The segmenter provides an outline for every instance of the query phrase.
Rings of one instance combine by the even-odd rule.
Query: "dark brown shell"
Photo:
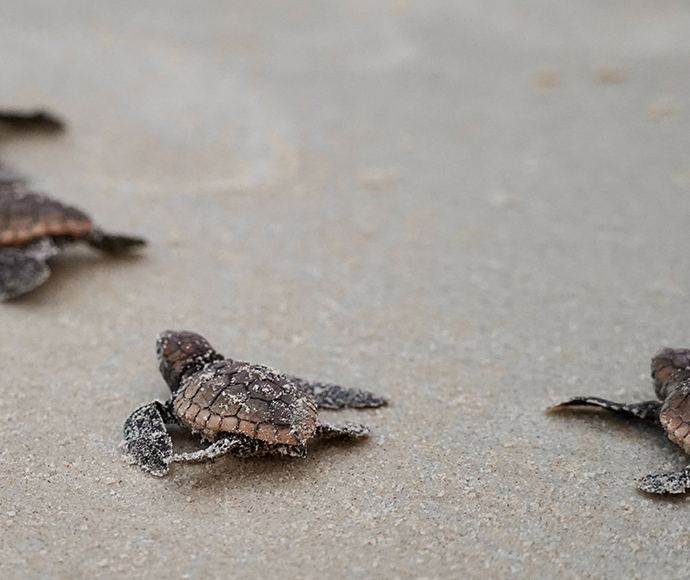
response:
[[[660,412],[659,419],[662,426],[667,432],[670,439],[680,445],[685,451],[690,453],[690,381],[685,381],[678,386],[668,397],[664,403]]]
[[[13,184],[1,184],[0,189],[0,247],[20,247],[33,240],[46,236],[65,236],[75,238],[81,237],[94,231],[94,226],[89,217],[82,211],[41,194],[27,191],[21,185]]]
[[[182,423],[195,432],[201,432],[210,439],[215,439],[220,432],[239,433],[271,443],[302,445],[315,434],[317,409],[312,399],[300,390],[282,374],[268,367],[222,359],[209,365],[201,371],[185,379],[174,397],[173,408]]]

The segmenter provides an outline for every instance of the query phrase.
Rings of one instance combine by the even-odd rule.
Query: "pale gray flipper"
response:
[[[45,261],[38,260],[17,249],[0,249],[0,300],[5,301],[19,296],[32,290],[47,280],[51,271]]]
[[[155,401],[138,408],[129,416],[124,425],[125,448],[127,452],[141,469],[153,475],[162,476],[168,472],[168,465],[173,455],[173,445],[172,440],[166,429],[166,423],[174,423],[175,419],[168,404]]]
[[[640,479],[638,483],[638,488],[648,493],[661,494],[677,494],[684,493],[690,490],[690,466],[679,472],[660,474],[654,474],[648,475]]]
[[[169,463],[176,462],[197,462],[211,460],[227,454],[231,454],[240,457],[247,457],[266,454],[266,449],[267,445],[262,441],[250,438],[242,435],[229,433],[224,433],[219,438],[204,449],[194,452],[183,453],[175,454],[169,459]]]
[[[661,401],[652,400],[639,403],[627,404],[623,404],[617,403],[596,397],[577,397],[549,408],[549,412],[557,411],[567,407],[578,406],[590,406],[604,408],[615,413],[624,415],[635,418],[658,423],[659,421],[659,416],[662,405]]]
[[[306,457],[306,446],[302,445],[272,444],[240,434],[232,433],[222,433],[217,440],[204,449],[194,452],[174,454],[167,463],[180,462],[199,462],[213,460],[224,455],[230,455],[242,458],[254,457],[266,455],[275,455],[295,457]]]
[[[357,408],[375,408],[389,404],[387,399],[383,397],[370,392],[358,389],[345,388],[337,385],[317,382],[312,382],[293,376],[286,376],[292,382],[301,390],[311,396],[319,407],[330,409]]]
[[[344,422],[335,424],[321,423],[317,423],[315,436],[319,438],[353,438],[368,437],[370,432],[367,426],[351,422]]]
[[[21,248],[0,248],[0,300],[5,301],[19,296],[32,290],[47,280],[50,274],[50,268],[45,261],[58,253],[59,249],[49,237],[43,237]]]

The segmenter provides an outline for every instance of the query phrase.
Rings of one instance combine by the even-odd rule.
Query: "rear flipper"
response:
[[[690,466],[682,471],[672,473],[647,475],[639,480],[638,487],[642,490],[648,493],[661,494],[677,494],[684,493],[690,490]]]
[[[39,110],[29,112],[13,111],[5,110],[0,112],[0,121],[11,128],[17,130],[32,130],[34,129],[48,131],[59,131],[64,128],[64,124],[62,120],[47,111]]]
[[[622,404],[613,402],[596,397],[577,397],[547,409],[548,412],[558,411],[570,406],[591,406],[604,408],[615,413],[654,422],[659,422],[659,416],[662,403],[654,400],[631,404]]]
[[[141,469],[153,475],[162,476],[168,472],[168,465],[173,455],[173,444],[165,426],[166,422],[171,423],[174,419],[168,407],[159,401],[154,401],[135,410],[125,422],[124,427],[125,448],[127,452]]]
[[[319,407],[330,409],[357,408],[375,408],[389,404],[387,399],[383,397],[370,392],[358,389],[349,389],[336,385],[317,382],[310,382],[300,378],[292,376],[286,377],[293,382],[298,388],[312,397]]]
[[[142,238],[120,235],[110,235],[100,230],[96,230],[88,236],[87,240],[90,245],[106,253],[116,254],[125,252],[132,248],[142,246],[146,244],[146,240]]]
[[[370,432],[367,426],[350,422],[344,422],[336,424],[319,423],[317,424],[315,436],[321,438],[357,438],[368,437]]]
[[[51,271],[44,259],[36,256],[24,249],[5,248],[0,250],[0,300],[5,301],[27,293],[46,281]]]

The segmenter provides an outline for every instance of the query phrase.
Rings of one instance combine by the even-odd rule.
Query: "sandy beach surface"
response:
[[[648,361],[662,346],[690,346],[690,116],[690,6],[675,0],[548,2],[544,0],[209,2],[146,0],[112,2],[3,0],[0,24],[0,107],[50,108],[69,123],[64,135],[2,135],[0,156],[41,190],[86,209],[104,229],[147,236],[151,244],[136,257],[117,259],[77,246],[52,261],[52,277],[36,292],[0,306],[0,573],[3,579],[535,579],[687,578],[690,556],[690,497],[655,498],[637,491],[635,480],[648,473],[682,469],[690,458],[655,428],[599,414],[545,415],[546,406],[585,393],[627,402],[653,398]],[[269,365],[302,377],[372,390],[391,398],[382,410],[324,412],[325,418],[361,421],[373,430],[366,443],[313,442],[306,459],[221,459],[212,464],[175,466],[165,478],[153,478],[127,464],[119,447],[124,419],[141,403],[169,396],[155,359],[155,336],[166,328],[198,331],[226,356]],[[176,430],[175,445],[195,449],[199,441]]]

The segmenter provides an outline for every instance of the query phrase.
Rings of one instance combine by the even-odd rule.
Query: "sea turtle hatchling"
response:
[[[108,234],[95,226],[87,214],[76,208],[29,189],[21,176],[9,167],[0,163],[0,300],[7,300],[29,292],[46,280],[50,273],[47,260],[59,253],[65,244],[73,242],[85,242],[106,253],[116,254],[146,243],[142,238]],[[34,113],[0,112],[0,126],[15,130],[36,129],[54,131],[61,130],[62,122],[48,113],[39,111]]]
[[[588,406],[601,407],[618,414],[651,422],[662,427],[666,431],[669,438],[690,454],[690,349],[675,349],[665,348],[652,359],[651,370],[655,393],[658,399],[630,404],[620,404],[596,397],[577,397],[550,408],[549,411],[556,411],[575,406]],[[690,490],[690,465],[680,472],[648,475],[639,480],[639,487],[646,492],[660,494],[674,494],[683,493]]]
[[[171,463],[210,460],[226,454],[244,457],[272,454],[302,457],[306,455],[306,442],[313,437],[364,437],[368,435],[367,427],[353,423],[328,424],[318,420],[317,407],[334,409],[376,407],[387,404],[386,398],[358,389],[348,389],[335,385],[311,382],[284,374],[269,367],[236,361],[224,357],[213,349],[207,340],[196,333],[165,331],[157,339],[157,353],[160,370],[173,395],[165,402],[154,401],[137,408],[124,423],[124,447],[135,463],[146,472],[158,476],[166,475]],[[187,453],[173,453],[173,445],[165,424],[179,424],[212,443],[203,450]]]

